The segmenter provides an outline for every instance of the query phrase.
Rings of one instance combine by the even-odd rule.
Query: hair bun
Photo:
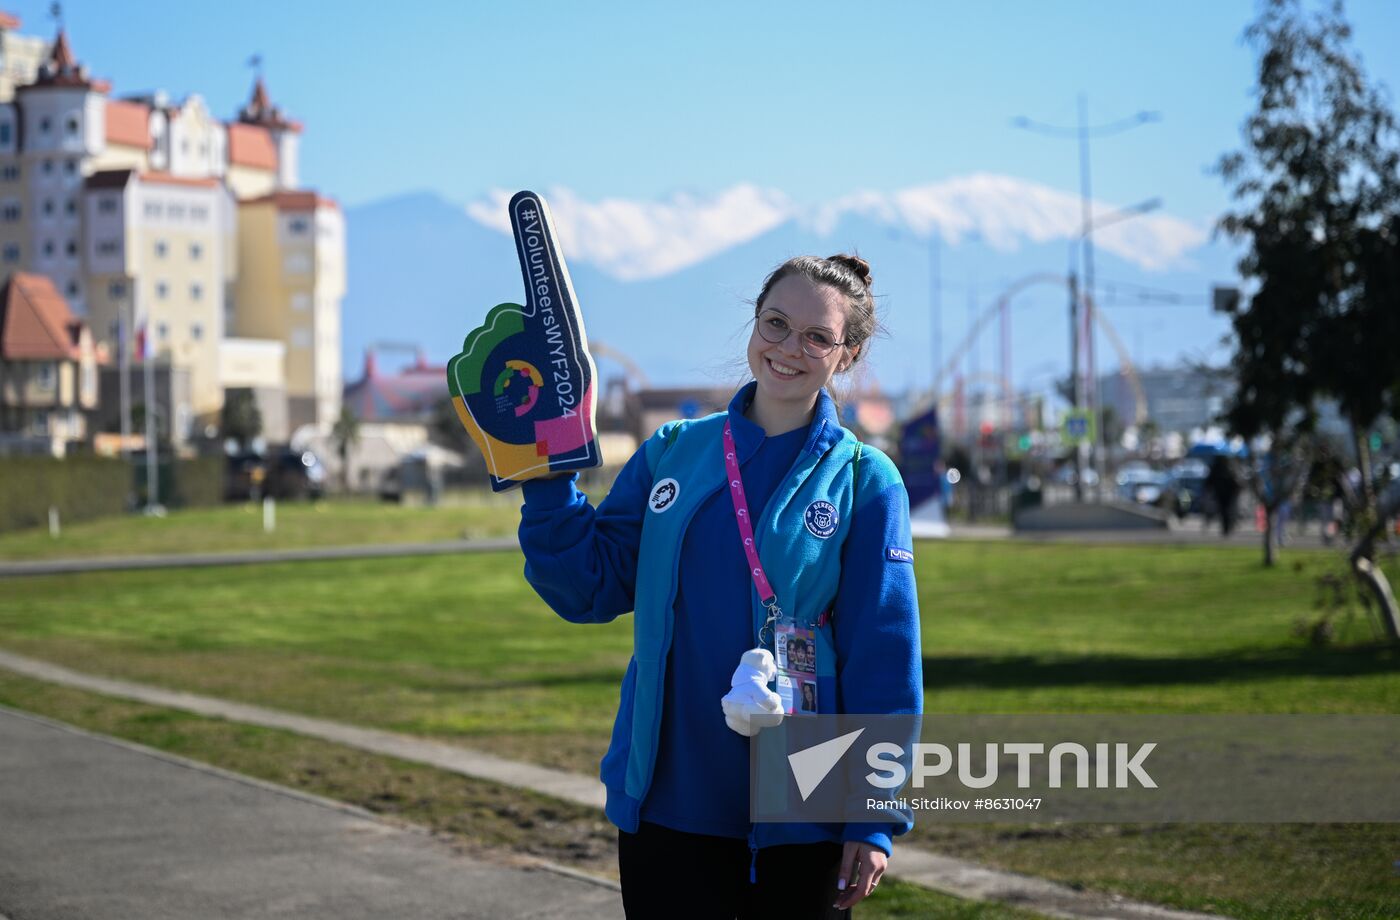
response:
[[[839,253],[828,257],[827,261],[839,264],[851,271],[868,288],[872,287],[873,281],[870,271],[870,266],[868,262],[858,256],[843,253]]]

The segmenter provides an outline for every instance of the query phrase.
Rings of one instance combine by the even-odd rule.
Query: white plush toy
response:
[[[731,729],[749,738],[763,728],[779,725],[784,715],[784,707],[778,694],[768,689],[768,683],[777,676],[777,668],[772,653],[766,649],[756,648],[744,653],[731,681],[732,690],[720,700],[726,723]]]

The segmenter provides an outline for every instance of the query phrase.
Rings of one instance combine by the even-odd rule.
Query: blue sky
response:
[[[230,117],[250,94],[249,55],[261,53],[272,99],[304,124],[301,181],[350,207],[425,189],[465,207],[479,223],[500,223],[500,193],[526,187],[549,193],[571,262],[593,265],[619,282],[658,277],[731,250],[797,215],[809,229],[823,209],[870,214],[898,203],[899,218],[882,219],[853,244],[876,259],[891,335],[880,371],[896,382],[928,376],[927,277],[919,212],[968,221],[974,239],[1009,235],[1017,244],[983,254],[951,248],[943,264],[945,349],[969,326],[960,303],[974,290],[985,300],[1021,272],[1064,270],[1066,245],[1079,229],[1076,143],[1014,129],[1014,116],[1071,126],[1081,91],[1089,97],[1091,122],[1105,124],[1150,109],[1163,120],[1093,143],[1093,197],[1109,210],[1159,196],[1162,210],[1096,234],[1101,281],[1130,281],[1189,295],[1190,303],[1152,307],[1102,300],[1139,363],[1227,359],[1226,324],[1206,303],[1210,284],[1233,282],[1231,250],[1206,240],[1229,198],[1209,166],[1240,143],[1240,125],[1252,106],[1255,60],[1241,33],[1258,11],[1256,0],[916,2],[835,3],[824,0],[689,3],[537,2],[360,2],[356,0],[136,0],[68,0],[62,5],[75,53],[120,94],[166,89],[175,99],[197,91],[220,117]],[[1026,295],[1033,303],[1014,335],[1018,378],[1039,386],[1066,369],[1062,293],[1047,289]],[[1349,0],[1346,11],[1368,76],[1400,90],[1400,1]],[[53,34],[47,0],[0,1],[0,8],[20,14],[28,34]],[[751,277],[712,279],[708,302],[724,307],[752,295],[758,272]],[[1109,261],[1116,233],[1137,276]],[[469,299],[490,273],[479,269],[461,289]],[[392,273],[403,268],[368,257],[361,269]],[[359,302],[353,283],[346,313],[379,307]],[[966,189],[990,184],[1010,189],[999,196]],[[503,237],[493,251],[506,260],[513,249]],[[1117,364],[1101,341],[1104,369]],[[346,352],[347,373],[361,358]]]
[[[1079,184],[1074,144],[1013,130],[1008,120],[1018,114],[1066,125],[1074,120],[1077,92],[1089,93],[1092,120],[1111,120],[1145,109],[1160,111],[1164,120],[1094,145],[1095,197],[1123,204],[1161,195],[1169,212],[1192,221],[1208,221],[1226,202],[1220,182],[1205,170],[1223,150],[1236,146],[1252,80],[1252,55],[1239,36],[1257,7],[1252,2],[895,2],[641,3],[253,2],[67,0],[62,6],[76,53],[121,93],[164,87],[177,97],[197,91],[225,118],[246,98],[250,80],[246,58],[260,51],[273,98],[306,124],[303,180],[352,205],[413,189],[430,189],[462,203],[492,188],[567,186],[583,197],[660,198],[681,188],[709,195],[742,181],[780,190],[798,204],[810,205],[858,190],[886,191],[979,171],[1012,175],[1074,192]],[[1347,7],[1367,71],[1393,88],[1400,85],[1400,5],[1389,0],[1353,0]],[[24,19],[24,33],[49,34],[48,2],[0,2]]]

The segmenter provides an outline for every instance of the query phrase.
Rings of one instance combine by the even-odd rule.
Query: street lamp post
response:
[[[1094,349],[1094,261],[1092,236],[1095,225],[1092,215],[1090,158],[1089,143],[1092,137],[1102,137],[1120,133],[1143,124],[1161,120],[1158,112],[1142,111],[1129,118],[1097,126],[1088,125],[1086,95],[1081,93],[1078,98],[1078,123],[1072,128],[1041,123],[1022,116],[1013,119],[1012,126],[1052,136],[1076,138],[1079,144],[1082,226],[1081,232],[1084,286],[1083,290],[1084,308],[1076,326],[1083,341],[1084,363],[1088,377],[1087,386],[1080,385],[1080,347],[1073,345],[1071,372],[1074,383],[1072,389],[1077,409],[1081,401],[1087,404],[1091,418],[1095,419],[1095,443],[1091,463],[1103,480],[1102,471],[1096,470],[1103,459],[1103,427],[1098,416],[1098,399]]]
[[[1105,439],[1105,432],[1099,398],[1093,348],[1097,307],[1091,273],[1085,276],[1083,332],[1088,361],[1090,399],[1089,404],[1091,416],[1094,420],[1094,449],[1096,462],[1092,464],[1099,478],[1095,486],[1096,494],[1101,498],[1108,471],[1108,458]],[[1154,197],[1129,207],[1112,212],[1097,220],[1092,220],[1087,224],[1078,241],[1087,247],[1093,231],[1154,211],[1162,206],[1162,198]],[[1086,270],[1092,272],[1092,258],[1086,265]],[[1073,249],[1075,244],[1072,243],[1070,260],[1073,265]]]

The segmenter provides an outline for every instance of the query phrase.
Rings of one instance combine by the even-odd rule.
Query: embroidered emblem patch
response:
[[[914,558],[913,553],[906,549],[895,547],[887,547],[887,560],[895,562],[899,562],[914,563]]]
[[[651,510],[657,513],[663,513],[672,506],[679,493],[679,483],[673,478],[666,478],[656,483],[650,495],[648,504]]]
[[[818,500],[810,504],[806,510],[804,517],[804,522],[807,529],[815,536],[822,539],[828,538],[836,531],[838,523],[838,513],[836,507],[828,501]]]

